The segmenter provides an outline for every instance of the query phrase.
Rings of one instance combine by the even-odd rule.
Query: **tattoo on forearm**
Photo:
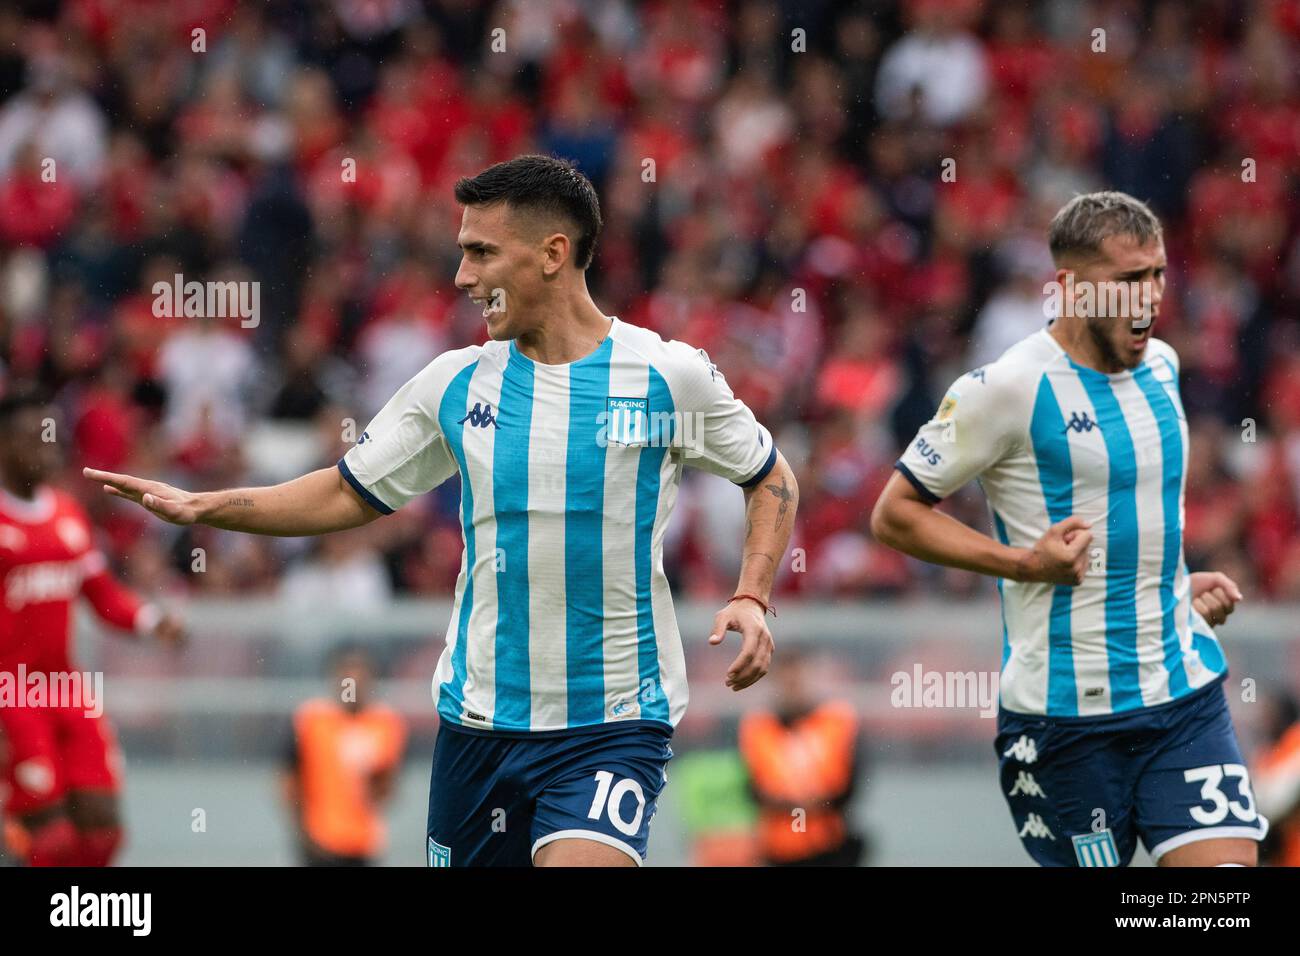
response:
[[[232,507],[254,507],[254,501],[250,498],[232,498],[227,501],[225,505]]]
[[[782,476],[780,485],[772,484],[765,485],[766,489],[774,495],[780,502],[778,511],[773,530],[779,530],[791,503],[794,499],[794,493],[790,490],[786,478]]]

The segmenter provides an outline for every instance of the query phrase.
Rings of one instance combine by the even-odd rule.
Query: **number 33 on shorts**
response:
[[[1254,824],[1259,817],[1254,801],[1247,768],[1243,764],[1230,763],[1219,765],[1209,765],[1186,770],[1183,775],[1188,784],[1200,784],[1199,796],[1202,804],[1189,807],[1190,816],[1198,825],[1210,827],[1222,825],[1230,814],[1243,824]],[[1223,789],[1225,779],[1234,780],[1237,799],[1230,799]]]

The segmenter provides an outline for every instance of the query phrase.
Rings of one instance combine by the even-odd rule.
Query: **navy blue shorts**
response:
[[[1054,718],[999,712],[996,746],[1000,764],[1000,781],[1019,836],[1027,852],[1042,866],[1126,866],[1131,860],[1139,837],[1153,860],[1182,845],[1209,838],[1264,838],[1269,823],[1257,810],[1248,774],[1231,722],[1222,682],[1217,682],[1178,702],[1138,712],[1095,718]]]
[[[640,865],[644,860],[655,804],[667,780],[665,766],[671,758],[671,732],[665,725],[645,721],[594,728],[563,735],[526,737],[471,733],[443,724],[438,733],[433,756],[427,830],[427,856],[429,866],[528,866],[539,848],[559,838],[590,839],[621,849]]]

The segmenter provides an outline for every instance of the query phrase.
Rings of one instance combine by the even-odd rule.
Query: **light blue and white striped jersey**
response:
[[[772,439],[701,351],[614,318],[609,334],[592,354],[567,365],[532,362],[511,342],[493,342],[442,354],[405,385],[376,416],[338,465],[346,479],[374,508],[388,514],[459,472],[464,550],[445,650],[434,673],[433,690],[440,719],[466,728],[505,733],[557,732],[633,719],[675,726],[688,704],[684,657],[662,559],[663,539],[684,466],[698,467],[747,487],[763,479],[776,460]]]
[[[1045,328],[1014,346],[993,363],[960,377],[897,464],[899,469],[931,501],[943,498],[977,477],[988,498],[996,537],[1013,547],[1032,547],[1051,525],[1075,514],[1092,522],[1089,572],[1079,587],[1000,580],[1004,638],[1000,697],[1005,710],[1027,714],[1086,718],[1167,704],[1213,681],[1227,671],[1224,656],[1211,628],[1192,606],[1189,574],[1183,558],[1184,495],[1188,432],[1178,390],[1178,356],[1166,342],[1150,339],[1142,363],[1133,370],[1109,374],[1075,364]]]

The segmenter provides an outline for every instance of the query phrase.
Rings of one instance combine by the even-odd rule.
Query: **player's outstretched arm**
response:
[[[1011,580],[1069,585],[1082,584],[1087,567],[1088,547],[1092,539],[1089,522],[1074,515],[1052,526],[1032,548],[1016,548],[1004,545],[935,509],[901,473],[895,472],[875,505],[871,518],[871,533],[883,544],[925,561]]]
[[[160,482],[88,468],[83,469],[84,477],[102,483],[105,492],[137,503],[159,518],[178,525],[203,524],[222,529],[274,536],[307,536],[348,529],[370,522],[381,515],[352,490],[337,467],[328,467],[274,486],[234,489],[209,492],[188,492]]]
[[[736,593],[752,595],[764,603],[768,602],[777,566],[785,554],[793,528],[798,504],[798,485],[792,470],[779,451],[771,471],[755,487],[746,489],[746,530],[741,571]],[[775,645],[766,623],[764,607],[752,599],[740,598],[730,602],[716,615],[709,643],[715,645],[721,643],[730,629],[742,634],[742,649],[728,670],[726,685],[736,692],[751,685],[767,674]]]

